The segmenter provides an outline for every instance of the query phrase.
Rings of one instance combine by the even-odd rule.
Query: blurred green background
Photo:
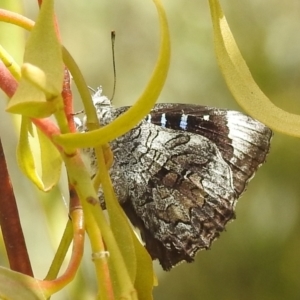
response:
[[[170,272],[163,272],[157,264],[159,285],[154,291],[154,299],[233,300],[300,299],[300,154],[300,143],[298,139],[275,133],[267,163],[258,173],[237,205],[237,218],[213,245],[212,250],[198,253],[195,264],[180,264]],[[156,12],[152,1],[82,0],[56,1],[56,9],[64,44],[74,57],[91,87],[102,85],[106,95],[111,96],[113,84],[110,31],[116,30],[117,91],[114,100],[115,106],[129,105],[134,102],[143,90],[153,69],[158,50],[159,36]],[[250,0],[238,2],[222,1],[223,8],[232,31],[254,77],[261,88],[276,105],[290,112],[300,113],[299,95],[300,69],[300,22],[300,2],[296,0],[290,1]],[[183,102],[222,107],[240,110],[227,89],[218,69],[214,54],[210,13],[207,1],[184,1],[164,0],[164,5],[168,16],[172,42],[172,56],[170,72],[164,89],[160,97],[159,102]],[[21,217],[35,274],[40,278],[44,277],[60,238],[67,218],[67,209],[58,192],[54,190],[46,199],[36,192],[16,167],[15,156],[16,141],[7,122],[11,122],[3,111],[5,101],[1,101],[0,132],[5,144],[14,186],[17,193]],[[84,261],[75,283],[62,292],[54,295],[52,299],[94,299],[96,288],[88,241]],[[22,54],[17,55],[19,41],[13,40],[8,27],[0,27],[0,43],[11,50],[20,63]],[[38,11],[36,1],[28,0],[20,3],[25,15],[35,20]],[[7,265],[5,254],[1,249],[0,265]],[[77,100],[76,109],[82,108]]]

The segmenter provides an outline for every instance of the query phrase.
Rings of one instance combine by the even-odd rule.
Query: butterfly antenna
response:
[[[116,73],[115,56],[115,31],[111,31],[111,37],[112,51],[112,55],[113,69],[114,79],[113,90],[111,98],[111,103],[113,99],[115,94],[116,86]]]

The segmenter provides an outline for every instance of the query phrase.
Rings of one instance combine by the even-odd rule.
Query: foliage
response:
[[[71,197],[70,212],[72,223],[68,222],[65,233],[50,270],[45,280],[41,280],[4,268],[0,269],[0,290],[2,295],[10,299],[44,299],[63,288],[72,281],[79,267],[82,255],[85,231],[88,235],[92,249],[98,286],[98,299],[152,299],[152,288],[155,282],[150,258],[134,235],[115,197],[108,174],[107,169],[112,158],[107,146],[108,142],[129,130],[145,116],[157,100],[165,81],[169,65],[170,54],[169,35],[165,14],[159,0],[154,0],[158,12],[161,34],[161,50],[154,72],[145,90],[130,110],[108,126],[100,127],[88,90],[82,75],[70,54],[61,44],[59,33],[53,9],[53,1],[44,0],[36,23],[12,12],[0,10],[0,21],[15,24],[31,31],[25,50],[24,61],[21,67],[1,48],[0,53],[3,64],[0,65],[1,80],[1,88],[11,98],[7,106],[7,112],[21,115],[22,119],[17,156],[19,167],[40,190],[47,191],[57,184],[60,175],[62,161],[67,168],[70,185],[74,188],[81,202],[78,202]],[[249,114],[270,126],[274,130],[299,137],[299,123],[298,116],[279,109],[266,98],[254,81],[236,45],[218,1],[209,0],[214,31],[215,46],[218,63],[229,88],[236,100]],[[93,205],[97,200],[97,193],[77,149],[84,147],[95,147],[100,167],[98,178],[101,182],[108,203],[107,207],[111,222],[106,219],[99,205]],[[72,118],[72,97],[70,97],[68,74],[64,71],[64,65],[70,70],[80,94],[90,127],[90,132],[83,134],[75,133]],[[72,257],[64,274],[56,278],[68,247],[73,239]],[[57,125],[45,118],[54,115]],[[18,288],[10,289],[11,284]],[[37,147],[39,154],[35,153]]]

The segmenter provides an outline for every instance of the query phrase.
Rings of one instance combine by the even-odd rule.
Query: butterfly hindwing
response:
[[[233,211],[237,195],[233,186],[231,169],[224,160],[218,148],[205,137],[197,136],[188,132],[175,132],[171,129],[163,128],[144,122],[135,129],[134,137],[139,137],[134,147],[130,147],[131,142],[127,142],[126,135],[120,140],[113,142],[112,149],[120,147],[120,141],[132,156],[131,164],[125,166],[120,155],[116,155],[116,166],[124,165],[123,175],[127,180],[129,188],[129,197],[127,201],[121,201],[124,209],[134,225],[139,227],[147,248],[153,259],[158,258],[163,268],[167,270],[182,260],[192,261],[198,250],[209,248],[212,242],[224,229],[226,224],[234,215]]]

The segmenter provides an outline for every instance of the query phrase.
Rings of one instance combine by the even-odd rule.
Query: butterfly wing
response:
[[[212,242],[224,230],[226,223],[235,216],[233,210],[237,196],[233,186],[231,169],[224,160],[219,150],[211,141],[204,137],[195,135],[188,132],[180,132],[166,128],[160,128],[155,125],[144,122],[131,132],[130,142],[126,143],[126,136],[113,145],[113,149],[120,149],[120,143],[128,150],[114,154],[116,159],[117,169],[123,169],[123,176],[128,180],[129,199],[121,202],[124,209],[133,224],[139,228],[147,248],[153,259],[158,258],[165,271],[183,260],[192,261],[198,249],[208,249]],[[126,164],[130,155],[130,164]],[[135,137],[132,141],[133,133]]]
[[[158,259],[164,269],[168,270],[178,263],[184,260],[189,262],[193,260],[198,250],[209,248],[212,243],[224,229],[227,222],[234,218],[234,208],[236,201],[259,166],[263,163],[268,152],[272,133],[267,127],[249,117],[237,112],[194,105],[172,104],[157,104],[145,120],[129,132],[111,143],[115,158],[114,166],[111,171],[111,177],[121,204],[132,223],[139,228],[146,247],[153,259]],[[108,113],[114,118],[128,108],[121,108]]]

